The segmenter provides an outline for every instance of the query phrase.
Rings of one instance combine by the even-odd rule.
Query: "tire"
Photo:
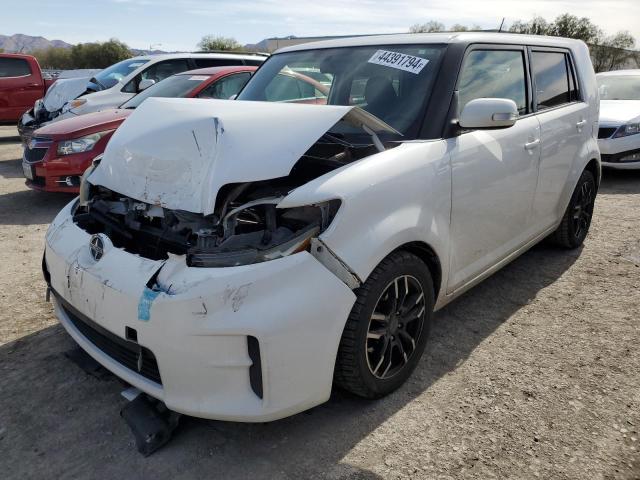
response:
[[[595,180],[592,173],[586,170],[582,174],[573,193],[562,220],[555,232],[550,236],[550,240],[557,246],[567,249],[574,249],[580,247],[583,243],[587,235],[590,225],[593,212],[596,193],[597,190]]]
[[[359,396],[367,398],[378,398],[393,392],[405,382],[417,365],[424,351],[430,328],[434,304],[434,291],[432,277],[426,265],[414,254],[404,251],[396,251],[389,255],[377,266],[363,285],[355,290],[357,298],[348,318],[339,346],[334,373],[334,383],[339,387]]]

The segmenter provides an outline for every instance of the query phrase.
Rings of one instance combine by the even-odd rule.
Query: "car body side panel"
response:
[[[421,242],[432,248],[441,262],[443,285],[446,281],[448,269],[449,227],[451,199],[451,174],[449,153],[446,140],[409,142],[374,155],[327,174],[295,190],[279,204],[279,208],[308,204],[336,198],[342,199],[342,204],[331,226],[319,237],[363,282],[383,258],[402,245],[413,242]],[[441,297],[445,291],[440,288]]]
[[[582,42],[576,42],[571,48],[577,72],[582,101],[586,103],[586,108],[582,113],[587,122],[584,128],[585,136],[578,153],[574,158],[564,185],[558,185],[561,190],[556,207],[556,214],[558,224],[565,211],[578,181],[587,164],[593,159],[597,160],[599,173],[601,168],[600,163],[600,153],[598,148],[597,137],[599,125],[599,113],[600,109],[599,95],[596,80],[587,45]],[[595,182],[600,182],[600,172]]]
[[[533,225],[539,229],[547,228],[559,222],[565,211],[560,205],[560,200],[570,176],[574,164],[587,164],[582,157],[589,153],[582,148],[592,134],[591,122],[589,122],[589,106],[583,102],[578,102],[573,104],[539,112],[537,116],[541,125],[541,153],[540,168],[536,193],[533,205]]]

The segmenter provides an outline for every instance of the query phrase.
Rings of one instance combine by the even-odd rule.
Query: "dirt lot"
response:
[[[118,413],[126,401],[120,397],[121,384],[112,377],[98,379],[86,374],[62,354],[75,345],[53,318],[51,306],[45,302],[40,263],[47,224],[70,197],[32,192],[24,186],[19,159],[21,152],[13,129],[0,127],[0,476],[7,478],[334,478],[552,478],[557,479],[640,478],[640,294],[640,174],[607,172],[601,188],[592,229],[583,250],[569,253],[538,246],[436,315],[431,344],[411,381],[396,393],[378,402],[365,402],[337,391],[329,402],[309,412],[271,424],[244,424],[184,419],[173,442],[147,459],[136,453],[130,433]]]

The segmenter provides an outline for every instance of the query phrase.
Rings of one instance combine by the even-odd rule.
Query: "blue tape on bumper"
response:
[[[161,292],[150,289],[146,287],[142,294],[139,301],[138,308],[138,319],[142,321],[150,321],[150,310],[153,302]]]

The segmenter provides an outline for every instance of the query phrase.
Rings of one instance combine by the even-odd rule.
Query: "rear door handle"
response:
[[[576,127],[579,129],[580,129],[586,125],[587,121],[588,120],[582,119],[584,120],[581,120],[576,123]]]
[[[528,142],[524,144],[524,148],[527,150],[532,150],[536,148],[540,143],[540,139],[539,138],[529,142]]]

